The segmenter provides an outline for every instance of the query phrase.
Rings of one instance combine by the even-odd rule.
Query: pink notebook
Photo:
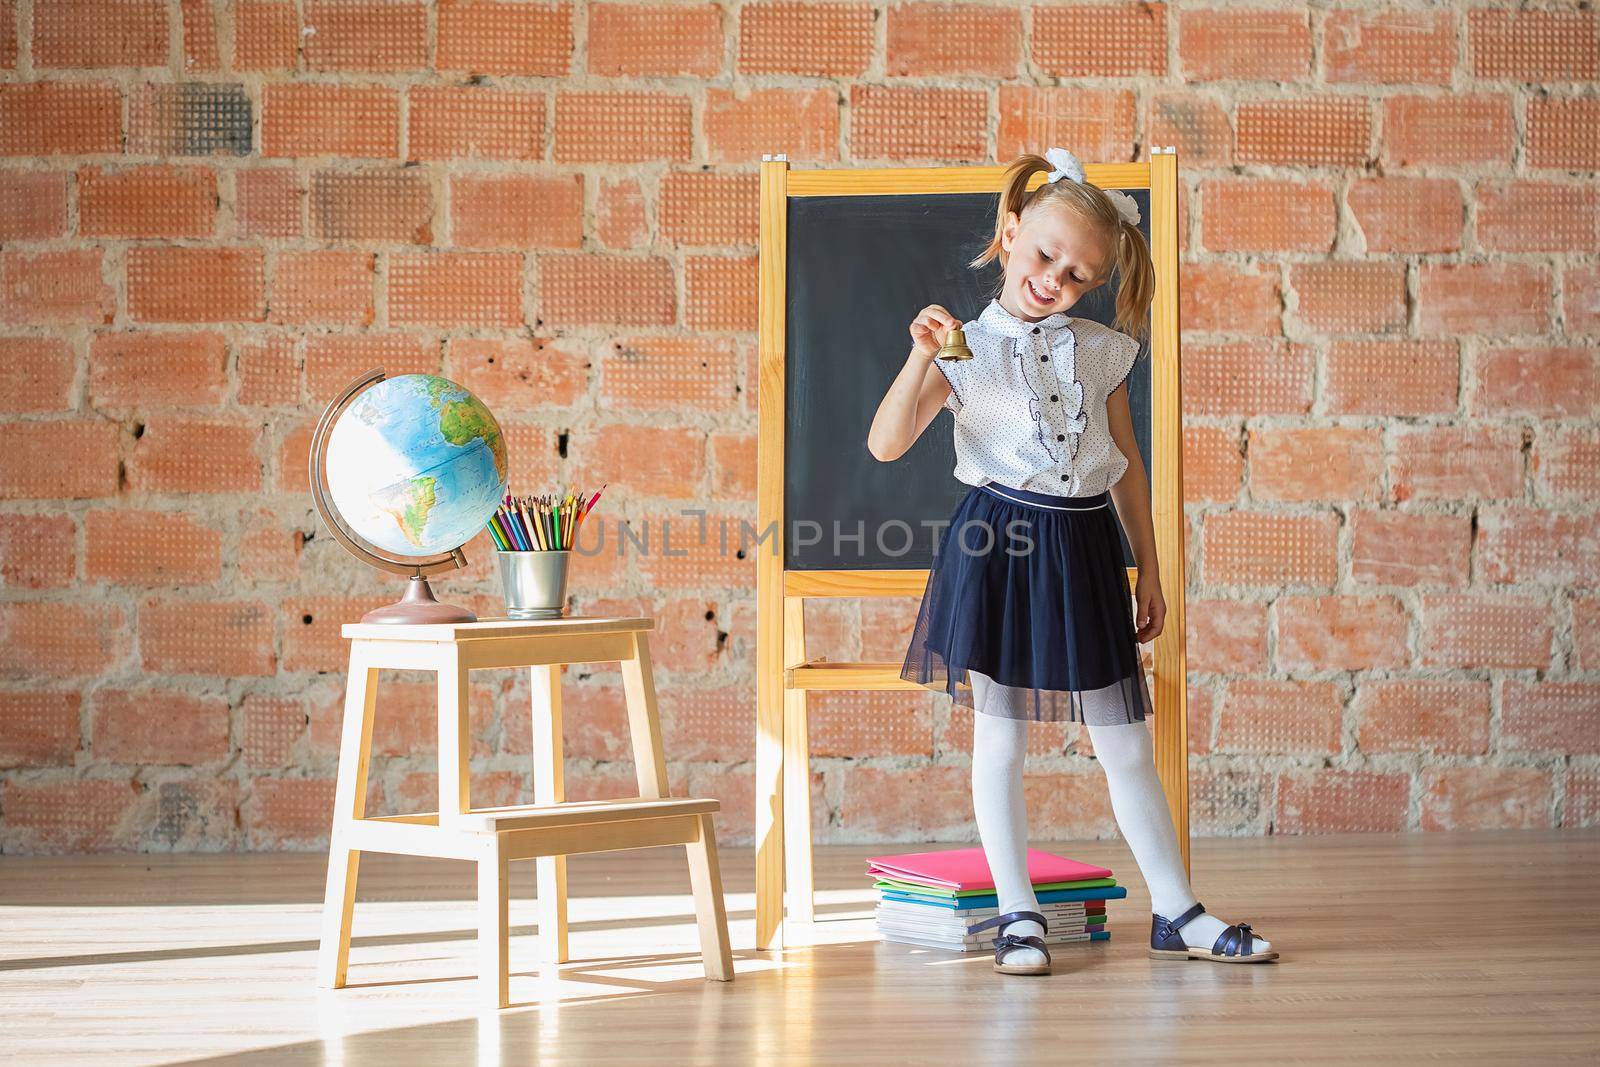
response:
[[[965,849],[876,857],[869,860],[868,874],[962,891],[993,889],[994,883],[982,847]],[[1027,853],[1030,880],[1034,885],[1112,877],[1111,870],[1030,848]]]

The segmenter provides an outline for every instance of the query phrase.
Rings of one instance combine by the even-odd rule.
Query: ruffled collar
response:
[[[1033,332],[1035,328],[1054,331],[1068,326],[1072,317],[1065,312],[1057,312],[1035,322],[1015,317],[1001,305],[997,299],[992,299],[979,315],[978,321],[985,329],[1001,335],[1016,338]]]

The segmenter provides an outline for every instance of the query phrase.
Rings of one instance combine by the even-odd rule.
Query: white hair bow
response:
[[[1045,181],[1052,183],[1064,177],[1080,182],[1085,182],[1085,171],[1077,157],[1065,148],[1051,147],[1045,153],[1045,157],[1053,166]],[[1140,213],[1134,199],[1129,195],[1113,189],[1103,190],[1110,200],[1121,218],[1131,225],[1137,226],[1140,220]]]

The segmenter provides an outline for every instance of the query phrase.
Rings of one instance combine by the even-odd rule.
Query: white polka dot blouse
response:
[[[963,326],[973,358],[967,361],[934,360],[952,386],[944,406],[955,414],[956,479],[971,486],[993,482],[1025,490],[1071,497],[1096,495],[1107,490],[1125,473],[1128,463],[1109,435],[1106,399],[1129,375],[1141,346],[1132,338],[1092,320],[1056,313],[1034,323],[1015,317],[993,299],[978,317]]]

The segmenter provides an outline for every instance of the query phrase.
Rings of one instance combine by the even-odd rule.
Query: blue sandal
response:
[[[1153,913],[1149,956],[1160,959],[1181,959],[1198,958],[1227,963],[1255,963],[1276,960],[1280,954],[1274,950],[1251,952],[1254,939],[1249,923],[1241,923],[1227,926],[1210,949],[1188,947],[1178,930],[1206,910],[1199,902],[1174,921]]]
[[[1015,921],[1035,921],[1048,933],[1048,924],[1043,914],[1031,911],[1019,911],[996,916],[970,928],[968,933],[976,933],[994,927],[1003,928],[993,941],[995,948],[994,971],[1001,973],[1019,975],[1047,975],[1051,973],[1050,954],[1042,938],[1034,935],[1023,936],[1004,934],[1003,927]],[[1021,947],[1035,948],[1045,956],[1044,963],[1032,965],[1008,964],[1003,961],[1007,953]]]

